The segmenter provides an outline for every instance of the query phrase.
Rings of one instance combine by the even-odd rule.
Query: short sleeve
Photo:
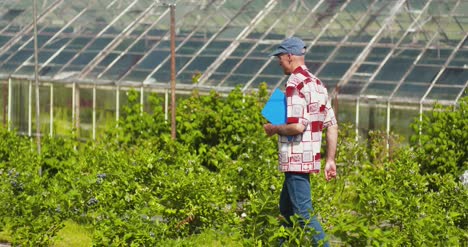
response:
[[[304,96],[296,86],[288,85],[286,88],[287,113],[287,124],[300,123],[307,127],[310,121],[310,117],[307,111],[307,104],[306,100]]]
[[[326,104],[326,114],[324,122],[324,126],[323,127],[325,128],[330,126],[337,125],[337,122],[334,111],[329,100],[328,100]]]

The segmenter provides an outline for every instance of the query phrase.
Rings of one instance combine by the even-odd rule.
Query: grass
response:
[[[55,247],[67,247],[71,246],[76,247],[87,247],[92,246],[92,237],[91,233],[88,229],[81,225],[70,220],[65,222],[65,226],[58,232],[54,242],[52,246]]]
[[[220,233],[213,230],[207,230],[202,233],[190,236],[188,238],[172,240],[161,243],[161,247],[181,247],[190,246],[213,247],[217,247],[221,246],[226,247],[242,247],[243,245],[241,236],[235,234],[233,235]]]
[[[3,231],[0,231],[0,243],[10,243],[12,241],[11,237],[11,233],[7,230]]]

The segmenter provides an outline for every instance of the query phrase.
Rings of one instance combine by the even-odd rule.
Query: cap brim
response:
[[[270,56],[277,56],[284,53],[284,51],[278,49],[273,52],[268,55]]]

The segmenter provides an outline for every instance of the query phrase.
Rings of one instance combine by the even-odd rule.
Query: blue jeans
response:
[[[324,232],[315,215],[311,217],[310,213],[313,212],[313,208],[311,199],[310,178],[309,174],[295,173],[287,173],[286,171],[283,187],[280,196],[280,212],[286,220],[286,226],[292,227],[290,217],[296,214],[300,217],[299,223],[304,227],[305,222],[308,223],[306,227],[316,230],[316,235],[314,235],[313,239],[314,246],[318,246],[319,242],[324,240],[325,236]],[[329,247],[329,242],[323,242],[323,247]]]

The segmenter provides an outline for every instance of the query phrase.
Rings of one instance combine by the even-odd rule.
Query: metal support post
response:
[[[28,136],[31,137],[32,135],[32,82],[30,81],[28,81],[28,124],[27,122],[28,128]],[[36,120],[37,122],[37,119]]]
[[[92,137],[94,141],[96,138],[96,85],[95,83],[93,88],[92,111]]]
[[[360,109],[360,99],[358,96],[356,104],[356,113],[355,126],[356,124],[355,129],[356,136],[355,138],[357,142],[359,138],[359,117],[360,111],[359,113]]]
[[[165,105],[164,109],[165,115],[165,120],[167,124],[168,118],[168,102],[169,100],[168,91],[166,88],[164,95],[165,93],[165,102],[164,100]]]
[[[116,90],[116,122],[120,121],[119,120],[120,108],[120,87],[121,86],[117,85]]]
[[[140,115],[143,115],[144,107],[144,86],[143,83],[140,89]]]
[[[76,82],[73,82],[72,87],[72,130],[75,125],[75,119],[76,111],[75,113],[76,97],[76,93],[75,95],[76,87]]]
[[[170,41],[171,59],[171,136],[174,141],[176,138],[176,97],[175,93],[176,85],[176,78],[175,53],[175,4],[171,4],[170,7],[170,17],[171,25],[170,23],[171,37]]]
[[[386,128],[386,132],[387,138],[386,143],[387,153],[387,157],[389,154],[389,150],[390,142],[389,144],[390,138],[390,120],[391,114],[390,109],[391,111],[390,102],[389,100],[387,103],[387,111]]]
[[[34,36],[34,59],[35,75],[34,73],[35,81],[35,94],[36,98],[35,99],[36,105],[35,110],[36,108],[36,131],[37,149],[39,155],[41,152],[41,146],[40,123],[40,107],[39,102],[40,104],[39,91],[39,83],[38,79],[39,75],[38,56],[38,43],[37,20],[37,10],[38,12],[37,4],[37,0],[34,0],[33,7],[33,14]],[[39,175],[42,175],[42,168],[39,168]]]
[[[53,106],[54,104],[54,88],[53,84],[50,84],[50,130],[49,135],[52,136],[53,136],[53,132],[54,116]]]
[[[8,80],[8,111],[7,115],[8,117],[7,122],[8,130],[11,130],[12,124],[12,82],[10,77]]]

